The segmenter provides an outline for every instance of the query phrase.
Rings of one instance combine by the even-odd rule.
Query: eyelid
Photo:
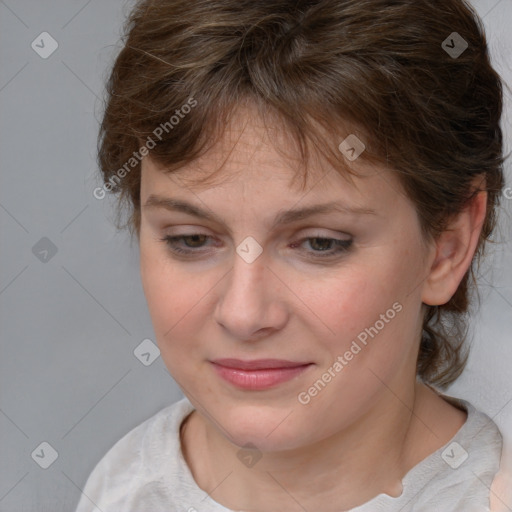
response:
[[[298,252],[305,254],[305,258],[311,261],[319,262],[323,261],[327,262],[340,259],[352,250],[354,240],[351,236],[347,239],[333,237],[320,235],[318,233],[315,235],[307,236],[303,236],[291,244],[291,249],[299,248],[306,242],[313,240],[321,240],[328,241],[333,246],[327,250],[316,251],[314,250],[298,249]],[[197,236],[204,237],[208,240],[212,240],[215,238],[204,233],[194,232],[170,235],[169,234],[157,239],[166,244],[168,250],[174,258],[192,260],[206,256],[212,253],[207,249],[205,250],[203,246],[199,247],[188,247],[184,249],[178,245],[184,239]]]
[[[332,239],[344,242],[353,241],[353,235],[345,231],[338,231],[326,228],[313,227],[311,226],[299,230],[298,233],[293,233],[293,244],[301,243],[309,239],[317,238],[324,239]],[[214,241],[220,238],[205,231],[211,231],[206,228],[193,225],[180,226],[178,227],[183,228],[176,231],[167,232],[164,228],[165,235],[168,237],[182,237],[201,236],[208,237],[209,239]],[[312,232],[307,232],[308,228],[314,231]],[[239,243],[243,242],[242,238]],[[327,232],[322,232],[323,229]]]
[[[347,237],[348,240],[354,236],[344,230],[339,230],[328,228],[318,227],[318,225],[306,225],[308,226],[303,226],[298,229],[296,228],[287,227],[279,231],[293,231],[294,233],[293,237],[300,236],[296,233],[301,233],[301,237],[312,238],[316,237],[321,238]],[[186,224],[173,225],[165,226],[162,230],[171,236],[185,236],[200,235],[209,236],[214,238],[218,236],[213,234],[211,229],[203,226],[204,225]],[[308,230],[313,230],[313,233],[303,232]],[[167,233],[168,229],[173,231]],[[173,228],[177,228],[176,232]]]

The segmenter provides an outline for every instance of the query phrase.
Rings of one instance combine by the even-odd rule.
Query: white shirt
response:
[[[88,478],[76,512],[234,512],[215,501],[197,485],[182,454],[179,434],[181,423],[195,409],[186,397],[163,409],[128,433],[114,445],[98,463]],[[398,499],[382,493],[360,506],[353,508],[350,512],[489,512],[489,489],[499,468],[502,446],[502,437],[495,423],[463,399],[458,402],[469,413],[466,422],[448,443],[415,466],[403,477],[403,494]]]

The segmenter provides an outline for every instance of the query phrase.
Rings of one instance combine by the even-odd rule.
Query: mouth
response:
[[[218,376],[236,387],[247,390],[262,390],[271,388],[288,381],[301,374],[314,364],[307,362],[296,362],[287,360],[271,359],[264,359],[244,361],[237,359],[220,359],[211,361],[211,363]]]

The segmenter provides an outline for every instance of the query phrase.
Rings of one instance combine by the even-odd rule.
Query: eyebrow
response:
[[[377,215],[376,211],[369,208],[344,206],[336,202],[329,202],[280,212],[275,218],[270,229],[273,229],[279,225],[283,225],[302,220],[314,215],[325,214],[335,212],[351,215]],[[223,224],[223,220],[215,214],[195,205],[183,200],[151,194],[147,200],[143,207],[148,208],[162,208],[171,211],[179,211],[205,220]]]

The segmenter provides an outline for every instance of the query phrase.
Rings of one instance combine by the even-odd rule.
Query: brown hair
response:
[[[476,284],[473,265],[480,257],[496,223],[496,212],[503,183],[502,133],[499,124],[502,111],[502,81],[490,63],[483,26],[475,11],[462,0],[146,0],[138,2],[126,23],[124,45],[108,78],[106,106],[99,136],[99,163],[106,189],[120,193],[119,204],[127,202],[131,212],[128,226],[139,235],[140,213],[140,154],[149,149],[152,158],[171,172],[206,152],[220,137],[236,107],[248,100],[258,106],[262,116],[273,112],[295,138],[303,161],[307,161],[311,144],[341,170],[347,170],[337,145],[352,132],[367,146],[359,158],[391,168],[398,175],[407,194],[415,205],[426,241],[441,234],[451,216],[460,212],[477,191],[470,184],[479,176],[488,195],[487,213],[473,262],[449,303],[426,307],[417,366],[418,377],[442,388],[460,376],[468,356],[464,345],[470,296],[469,277]]]

